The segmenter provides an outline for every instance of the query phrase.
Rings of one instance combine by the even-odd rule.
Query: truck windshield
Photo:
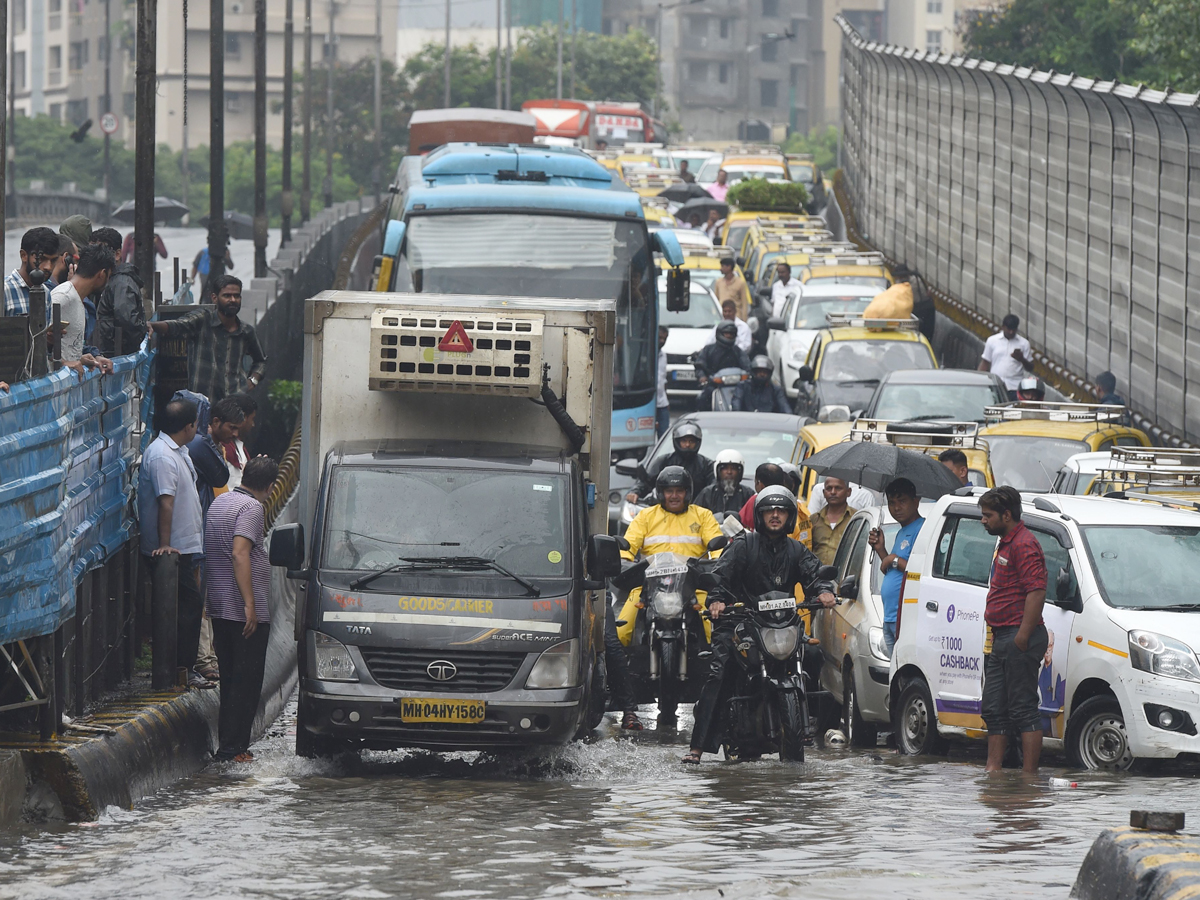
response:
[[[1082,533],[1101,594],[1108,604],[1115,607],[1135,607],[1153,609],[1198,609],[1195,585],[1197,568],[1200,564],[1200,527],[1148,525],[1083,526]]]
[[[562,477],[468,469],[380,468],[341,466],[333,471],[324,544],[323,568],[347,571],[374,571],[395,564],[399,558],[479,556],[495,561],[508,570],[525,577],[551,577],[567,575],[566,480]],[[483,570],[480,577],[496,577]]]
[[[656,330],[652,256],[644,220],[630,221],[500,211],[411,216],[397,276],[396,291],[550,298],[613,299],[617,305],[617,329],[614,358],[614,407],[625,408],[647,401],[655,388]]]

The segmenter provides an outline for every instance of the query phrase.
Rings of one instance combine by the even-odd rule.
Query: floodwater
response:
[[[121,898],[469,898],[620,897],[769,898],[1066,897],[1083,857],[1101,828],[1127,823],[1129,808],[1181,809],[1195,816],[1195,780],[1186,773],[1150,776],[1070,773],[1052,768],[1031,784],[1014,772],[987,779],[973,749],[948,760],[898,758],[889,751],[816,751],[802,767],[768,760],[742,765],[711,761],[694,770],[676,762],[684,746],[649,731],[628,740],[607,720],[597,741],[559,749],[541,760],[419,753],[368,753],[359,761],[305,761],[293,755],[294,719],[288,714],[255,748],[255,763],[219,765],[139,803],[134,811],[110,809],[95,824],[30,826],[0,835],[0,898]],[[1078,788],[1054,788],[1048,778],[1069,774]]]

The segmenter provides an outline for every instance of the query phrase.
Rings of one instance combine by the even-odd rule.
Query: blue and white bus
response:
[[[406,156],[401,164],[378,263],[377,291],[458,293],[557,298],[614,299],[617,304],[611,445],[615,455],[628,456],[631,449],[649,447],[654,440],[658,305],[654,253],[658,251],[669,265],[679,267],[684,262],[678,242],[670,233],[649,234],[638,195],[612,179],[610,172],[578,149],[509,144],[447,143],[425,156]]]

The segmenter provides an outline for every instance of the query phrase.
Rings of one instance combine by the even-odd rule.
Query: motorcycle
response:
[[[671,552],[660,552],[628,565],[622,573],[610,580],[620,598],[639,586],[642,590],[640,600],[644,614],[638,616],[628,650],[629,672],[638,704],[659,701],[660,708],[669,709],[680,703],[695,702],[708,669],[701,656],[708,652],[709,642],[697,603],[696,590],[700,583],[710,580],[714,559],[687,557]],[[722,534],[708,543],[707,550],[714,551],[723,547],[728,539]]]
[[[712,411],[733,411],[733,395],[738,386],[751,377],[750,373],[739,368],[727,368],[719,371],[711,377],[711,381],[714,386],[712,397]]]
[[[756,609],[737,602],[720,614],[734,619],[734,651],[722,690],[717,732],[727,760],[753,758],[777,751],[782,761],[804,762],[805,744],[815,742],[817,717],[809,707],[831,699],[806,673],[805,656],[816,651],[817,640],[807,635],[799,611],[821,609],[820,602],[797,603],[793,594],[773,592],[756,597]]]

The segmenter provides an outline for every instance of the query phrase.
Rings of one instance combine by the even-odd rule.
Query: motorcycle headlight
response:
[[[796,624],[779,628],[764,628],[760,633],[764,649],[773,657],[779,660],[787,660],[795,651],[799,637],[799,628]]]
[[[1183,642],[1149,631],[1133,630],[1128,633],[1130,660],[1134,668],[1171,678],[1200,682],[1200,663],[1191,648]]]
[[[359,680],[354,662],[345,646],[334,638],[321,633],[314,633],[315,645],[315,674],[317,679],[324,681],[356,682]]]
[[[683,608],[683,597],[680,591],[657,593],[652,601],[654,611],[658,616],[666,618],[675,618],[681,615]]]
[[[544,651],[539,657],[526,680],[525,687],[529,689],[560,689],[574,687],[578,684],[579,654],[579,639],[572,639],[558,644]]]
[[[868,633],[868,641],[869,647],[873,655],[877,658],[884,661],[890,660],[884,639],[884,632],[882,628],[876,627],[871,627]]]

